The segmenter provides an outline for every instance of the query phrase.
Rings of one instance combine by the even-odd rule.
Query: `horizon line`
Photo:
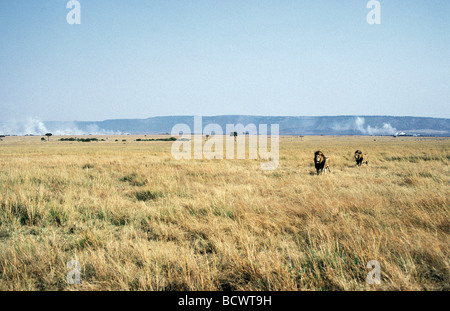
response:
[[[288,118],[288,117],[295,118],[308,118],[331,117],[384,117],[407,118],[418,118],[441,119],[450,119],[449,117],[434,117],[424,116],[402,115],[339,115],[315,115],[311,116],[303,115],[259,115],[237,114],[209,115],[203,115],[193,114],[191,115],[162,115],[154,116],[143,118],[111,118],[100,120],[65,120],[67,121],[59,120],[47,120],[41,122],[101,122],[115,120],[146,120],[154,118],[160,118],[183,117],[193,117],[197,116],[206,117],[271,117],[275,118],[279,117]],[[0,121],[1,123],[6,121]],[[38,117],[35,118],[39,119]]]

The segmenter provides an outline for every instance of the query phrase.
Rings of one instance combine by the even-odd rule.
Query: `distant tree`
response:
[[[235,132],[231,132],[230,136],[234,136],[234,137],[235,142],[238,135],[238,132],[234,131]]]
[[[51,135],[52,137],[52,133],[46,133],[45,136],[47,136],[48,140],[48,142]]]

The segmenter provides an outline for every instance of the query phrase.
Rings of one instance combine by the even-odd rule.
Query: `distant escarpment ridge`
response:
[[[190,129],[192,133],[197,133],[199,128],[204,129],[207,124],[217,124],[223,129],[223,133],[227,134],[227,124],[242,124],[244,127],[253,123],[258,129],[260,124],[266,124],[269,135],[272,124],[279,124],[279,135],[376,135],[450,136],[450,119],[446,118],[386,116],[259,116],[237,115],[220,115],[218,116],[203,116],[201,126],[194,126],[194,116],[162,116],[143,119],[116,119],[100,121],[74,121],[70,122],[50,121],[43,121],[32,119],[21,122],[0,122],[0,134],[7,135],[42,135],[49,131],[55,135],[95,135],[106,134],[110,135],[117,134],[171,134],[174,126],[178,124],[186,124]]]

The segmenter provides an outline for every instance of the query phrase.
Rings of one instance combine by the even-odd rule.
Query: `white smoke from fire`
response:
[[[33,117],[29,117],[22,120],[11,119],[8,121],[0,123],[0,133],[10,135],[43,135],[48,132],[46,127],[44,123],[37,118]]]
[[[47,133],[51,133],[54,135],[86,135],[90,134],[95,135],[108,135],[121,134],[120,132],[106,131],[101,129],[96,125],[90,125],[84,130],[79,129],[74,122],[61,122],[49,128],[43,121],[36,117],[28,117],[20,120],[12,119],[5,122],[0,122],[0,134],[7,135],[44,135]]]
[[[383,123],[383,126],[380,128],[376,127],[372,127],[369,125],[366,127],[364,127],[365,122],[365,118],[357,117],[355,121],[355,128],[363,134],[370,135],[394,135],[397,131],[397,129],[392,127],[389,123]]]

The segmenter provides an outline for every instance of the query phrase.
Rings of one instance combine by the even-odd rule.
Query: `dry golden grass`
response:
[[[450,140],[432,138],[355,137],[281,137],[280,142],[280,164],[276,171],[261,171],[259,160],[174,160],[170,154],[171,142],[135,142],[136,136],[110,137],[104,142],[60,142],[53,136],[49,142],[41,142],[39,137],[7,137],[0,144],[0,290],[450,290],[449,247],[450,243],[449,182]],[[312,160],[315,150],[320,150],[332,159],[332,174],[316,176]],[[381,263],[381,285],[368,285],[366,263],[375,259]],[[81,285],[68,285],[66,263],[76,259],[81,265]],[[369,165],[356,168],[352,157],[357,148],[370,155]]]

